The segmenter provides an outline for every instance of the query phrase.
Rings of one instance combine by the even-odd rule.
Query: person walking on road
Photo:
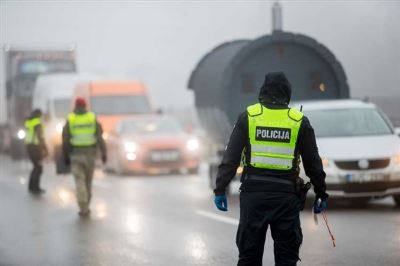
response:
[[[78,204],[80,209],[79,214],[81,216],[87,216],[91,213],[89,208],[92,192],[92,182],[95,165],[96,153],[97,147],[100,147],[102,163],[106,163],[106,148],[104,140],[102,136],[102,127],[98,122],[94,113],[87,110],[87,105],[85,99],[81,98],[77,98],[75,101],[74,111],[68,115],[67,121],[63,129],[62,135],[63,143],[63,151],[66,165],[71,165],[71,170],[75,180],[76,186],[76,195]]]
[[[41,194],[45,192],[40,186],[40,178],[43,171],[43,165],[42,167],[43,159],[48,155],[48,151],[44,139],[44,131],[41,118],[42,114],[41,109],[34,109],[31,114],[25,121],[25,127],[26,131],[25,142],[27,151],[29,158],[33,165],[33,168],[30,174],[29,183],[28,188],[31,193],[37,194]]]
[[[305,195],[310,187],[310,183],[305,184],[299,176],[299,156],[301,156],[306,174],[310,179],[316,194],[316,199],[314,203],[314,212],[318,213],[326,209],[328,194],[326,193],[325,174],[316,143],[314,131],[307,117],[301,112],[288,106],[291,98],[291,86],[283,72],[274,72],[266,75],[264,83],[260,90],[259,97],[259,103],[249,106],[239,117],[232,132],[217,174],[214,203],[220,211],[228,211],[227,199],[225,195],[225,189],[235,175],[240,162],[243,156],[244,171],[241,178],[240,197],[240,219],[236,239],[239,255],[238,265],[242,266],[246,265],[253,266],[262,265],[263,252],[267,228],[271,227],[271,234],[274,241],[274,249],[275,265],[296,265],[299,259],[299,250],[303,237],[300,224],[299,213],[304,207]]]

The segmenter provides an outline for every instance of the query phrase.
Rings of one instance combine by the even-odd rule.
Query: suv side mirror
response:
[[[396,135],[398,135],[400,138],[400,127],[396,127],[394,130]]]

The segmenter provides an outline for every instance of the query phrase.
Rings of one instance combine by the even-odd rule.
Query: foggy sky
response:
[[[77,48],[78,66],[81,72],[112,73],[142,80],[150,88],[153,101],[159,106],[187,106],[193,103],[192,91],[187,90],[189,75],[203,55],[222,42],[238,39],[254,39],[271,32],[271,1],[61,1],[8,1],[0,0],[0,43],[31,45],[62,45],[75,44]],[[305,34],[316,39],[330,49],[342,64],[347,74],[352,96],[358,97],[382,95],[400,97],[400,1],[282,1],[284,15],[283,26],[285,31]]]

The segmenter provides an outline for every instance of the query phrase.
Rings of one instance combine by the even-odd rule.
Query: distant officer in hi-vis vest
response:
[[[296,265],[299,258],[299,249],[303,239],[298,212],[304,208],[305,195],[311,183],[305,183],[299,176],[299,156],[301,156],[306,174],[311,180],[316,194],[316,199],[313,212],[318,213],[326,209],[326,201],[328,197],[326,191],[325,174],[321,160],[319,156],[314,133],[309,121],[299,110],[292,109],[288,106],[291,96],[291,86],[283,72],[268,73],[259,94],[259,103],[249,106],[246,111],[240,115],[231,135],[217,174],[215,194],[215,204],[220,211],[227,211],[227,200],[225,194],[225,189],[234,176],[242,158],[244,166],[240,197],[240,218],[236,241],[239,251],[239,258],[238,265],[249,265],[253,266],[262,265],[264,246],[267,228],[270,227],[274,245],[275,265]]]
[[[44,158],[48,155],[48,151],[44,139],[44,132],[42,121],[41,119],[42,113],[40,109],[35,109],[31,114],[25,121],[25,127],[26,131],[25,142],[29,158],[33,164],[33,168],[30,174],[29,183],[28,188],[31,193],[40,194],[46,191],[40,188],[40,179],[43,169],[42,163]]]
[[[91,198],[92,182],[95,165],[96,153],[97,147],[99,147],[101,152],[101,158],[103,163],[107,161],[105,143],[102,136],[102,130],[101,125],[97,122],[95,114],[86,110],[87,105],[85,99],[81,98],[77,98],[75,101],[75,107],[73,112],[68,115],[67,122],[63,129],[63,149],[65,161],[66,164],[71,164],[71,170],[75,180],[77,201],[80,209],[79,214],[81,216],[85,216],[89,215],[90,211],[89,207]]]

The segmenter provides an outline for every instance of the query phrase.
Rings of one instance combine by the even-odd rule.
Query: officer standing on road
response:
[[[76,185],[76,191],[77,201],[80,209],[79,214],[81,216],[87,216],[91,213],[89,208],[91,197],[91,187],[95,164],[97,145],[100,149],[102,162],[106,164],[106,149],[104,140],[102,136],[102,127],[97,121],[94,113],[86,110],[87,105],[85,99],[81,98],[77,98],[75,101],[75,107],[73,112],[68,115],[67,121],[62,133],[63,139],[63,150],[66,165],[71,164],[71,171],[74,176]]]
[[[25,142],[29,158],[33,164],[33,168],[30,174],[28,190],[32,193],[36,194],[40,194],[46,191],[40,188],[40,178],[43,171],[42,163],[44,158],[48,155],[48,151],[44,139],[44,131],[41,118],[42,114],[41,109],[34,109],[31,114],[25,121],[25,127],[26,131]]]
[[[238,265],[262,265],[262,261],[266,232],[269,225],[274,243],[274,253],[276,265],[296,265],[299,258],[299,249],[303,238],[300,225],[299,212],[304,208],[304,203],[300,198],[306,196],[300,192],[308,189],[299,182],[299,155],[302,159],[306,175],[311,179],[316,195],[313,212],[318,213],[326,209],[326,203],[328,196],[326,192],[325,173],[319,156],[314,133],[309,121],[300,111],[288,107],[291,96],[291,85],[282,71],[266,74],[264,85],[260,88],[259,103],[247,107],[247,111],[240,115],[231,135],[217,174],[215,194],[215,204],[220,211],[227,211],[227,200],[225,194],[225,189],[235,175],[243,153],[244,161],[244,170],[241,181],[240,206],[240,219],[236,241],[239,251],[239,258]]]

